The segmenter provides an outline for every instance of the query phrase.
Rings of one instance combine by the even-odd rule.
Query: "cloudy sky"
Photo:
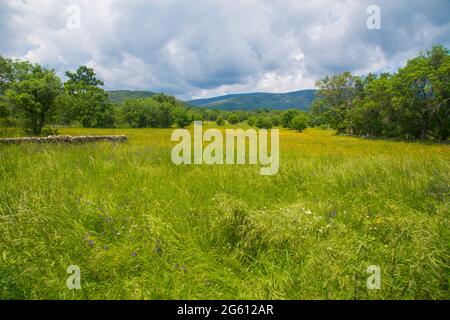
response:
[[[141,89],[174,94],[183,99],[198,98],[238,92],[285,92],[314,87],[315,81],[325,75],[349,70],[357,74],[395,70],[409,58],[439,42],[450,48],[450,0],[397,0],[393,1],[327,0],[125,0],[0,0],[0,54],[6,57],[30,60],[55,69],[60,75],[83,64],[93,67],[104,81],[106,89]],[[381,13],[381,29],[370,30],[367,26],[369,15],[366,10],[371,4],[378,5]]]

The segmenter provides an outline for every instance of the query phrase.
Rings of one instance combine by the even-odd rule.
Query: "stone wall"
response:
[[[6,144],[29,143],[82,143],[102,141],[119,142],[124,142],[128,140],[127,136],[123,135],[116,135],[94,136],[74,136],[62,135],[60,136],[36,137],[7,138],[1,138],[0,143]]]

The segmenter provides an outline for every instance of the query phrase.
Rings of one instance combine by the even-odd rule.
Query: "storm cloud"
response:
[[[143,89],[174,94],[183,99],[206,97],[228,93],[261,91],[281,92],[312,88],[316,80],[327,74],[345,71],[361,74],[394,70],[412,57],[438,43],[450,46],[450,2],[446,0],[351,1],[235,0],[131,0],[127,1],[111,0],[94,1],[82,0],[1,0],[0,5],[0,55],[30,60],[55,69],[60,75],[83,64],[93,67],[104,81],[107,89]],[[379,6],[381,13],[381,30],[368,30],[366,23],[368,18],[367,7],[372,4]],[[76,5],[80,11],[80,28],[68,28],[67,23],[74,13],[67,9]]]

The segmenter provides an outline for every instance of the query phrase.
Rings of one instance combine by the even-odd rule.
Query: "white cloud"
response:
[[[415,1],[377,1],[381,9],[382,30],[367,30],[366,25],[366,8],[372,1],[346,0],[275,1],[267,0],[155,0],[151,1],[137,0],[122,1],[115,0],[90,1],[86,0],[5,0],[0,5],[0,54],[34,61],[56,69],[59,74],[83,64],[93,66],[109,89],[145,89],[172,93],[182,98],[201,97],[238,92],[261,91],[280,92],[311,88],[316,80],[326,74],[347,70],[358,73],[376,72],[393,70],[409,58],[439,42],[449,46],[450,36],[450,4],[447,0]],[[69,30],[66,26],[68,16],[66,8],[77,4],[81,10],[81,30]]]

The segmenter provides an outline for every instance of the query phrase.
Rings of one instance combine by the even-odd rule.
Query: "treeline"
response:
[[[311,121],[313,125],[327,125],[341,133],[378,137],[396,137],[404,139],[428,139],[445,140],[449,138],[450,130],[450,59],[449,50],[443,46],[437,45],[430,50],[407,62],[407,65],[393,74],[385,73],[378,75],[370,74],[364,77],[354,76],[348,72],[325,78],[317,82],[318,92],[317,97],[311,108]]]
[[[318,92],[308,114],[297,109],[284,111],[263,109],[248,111],[221,111],[189,106],[173,97],[163,94],[157,94],[147,98],[126,100],[120,104],[111,103],[101,81],[92,69],[82,65],[74,72],[69,71],[65,73],[67,79],[64,83],[54,71],[32,63],[7,59],[0,57],[0,125],[22,127],[32,135],[45,135],[57,133],[51,126],[62,126],[156,128],[187,127],[195,120],[212,121],[221,126],[227,123],[232,125],[245,122],[249,125],[262,128],[282,127],[302,132],[306,127],[322,126],[329,127],[341,133],[363,136],[447,140],[450,134],[450,56],[448,48],[439,45],[409,61],[395,73],[370,74],[363,77],[355,76],[348,72],[327,77],[317,82]]]
[[[106,127],[113,126],[115,117],[113,105],[108,102],[108,95],[101,87],[104,83],[97,78],[93,70],[84,66],[79,67],[76,72],[66,71],[67,81],[63,83],[53,70],[45,68],[39,65],[24,61],[16,61],[0,57],[0,120],[3,125],[23,127],[28,133],[36,135],[55,133],[49,126],[57,124],[62,125],[69,125],[76,123],[86,127]]]
[[[111,103],[108,97],[108,93],[102,88],[104,84],[97,76],[94,70],[85,66],[81,66],[74,72],[69,71],[65,73],[67,81],[63,82],[53,70],[25,61],[16,61],[0,57],[0,126],[23,127],[27,133],[35,135],[44,135],[57,134],[56,126],[80,126],[94,128],[121,127],[142,128],[169,128],[173,126],[186,127],[196,120],[216,122],[219,127],[227,123],[232,125],[244,122],[260,128],[270,128],[281,125],[287,128],[296,129],[300,131],[306,128],[308,119],[306,114],[297,110],[279,111],[266,109],[247,111],[231,111],[213,110],[196,107],[191,107],[171,96],[163,94],[157,94],[150,97],[139,99],[129,99],[120,104]]]

